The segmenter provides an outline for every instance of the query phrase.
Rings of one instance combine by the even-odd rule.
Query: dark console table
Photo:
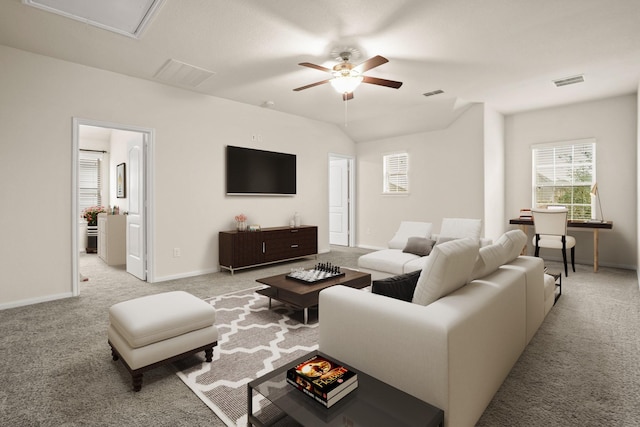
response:
[[[219,260],[220,268],[229,270],[232,274],[235,270],[305,257],[318,254],[317,235],[317,226],[301,226],[299,227],[282,227],[264,228],[259,231],[223,231],[219,233]]]

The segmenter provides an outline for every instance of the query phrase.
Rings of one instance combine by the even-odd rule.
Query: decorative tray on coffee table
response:
[[[334,266],[330,263],[319,263],[312,269],[307,270],[303,269],[296,269],[286,276],[286,278],[309,284],[313,284],[332,279],[338,277],[345,276],[345,273],[341,271],[340,267]]]

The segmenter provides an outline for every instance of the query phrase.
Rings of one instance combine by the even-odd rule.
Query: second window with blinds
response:
[[[404,152],[383,155],[383,194],[408,194],[409,190],[409,158],[408,153]]]

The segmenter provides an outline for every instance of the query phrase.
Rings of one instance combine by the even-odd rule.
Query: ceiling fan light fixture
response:
[[[332,86],[339,94],[349,93],[353,92],[360,84],[363,80],[363,76],[337,76],[330,80]]]

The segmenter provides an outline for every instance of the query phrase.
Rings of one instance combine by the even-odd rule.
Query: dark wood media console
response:
[[[233,274],[234,270],[300,258],[318,254],[317,238],[317,226],[301,226],[296,228],[286,227],[265,228],[260,231],[223,231],[219,233],[219,263],[221,269],[227,269]]]

